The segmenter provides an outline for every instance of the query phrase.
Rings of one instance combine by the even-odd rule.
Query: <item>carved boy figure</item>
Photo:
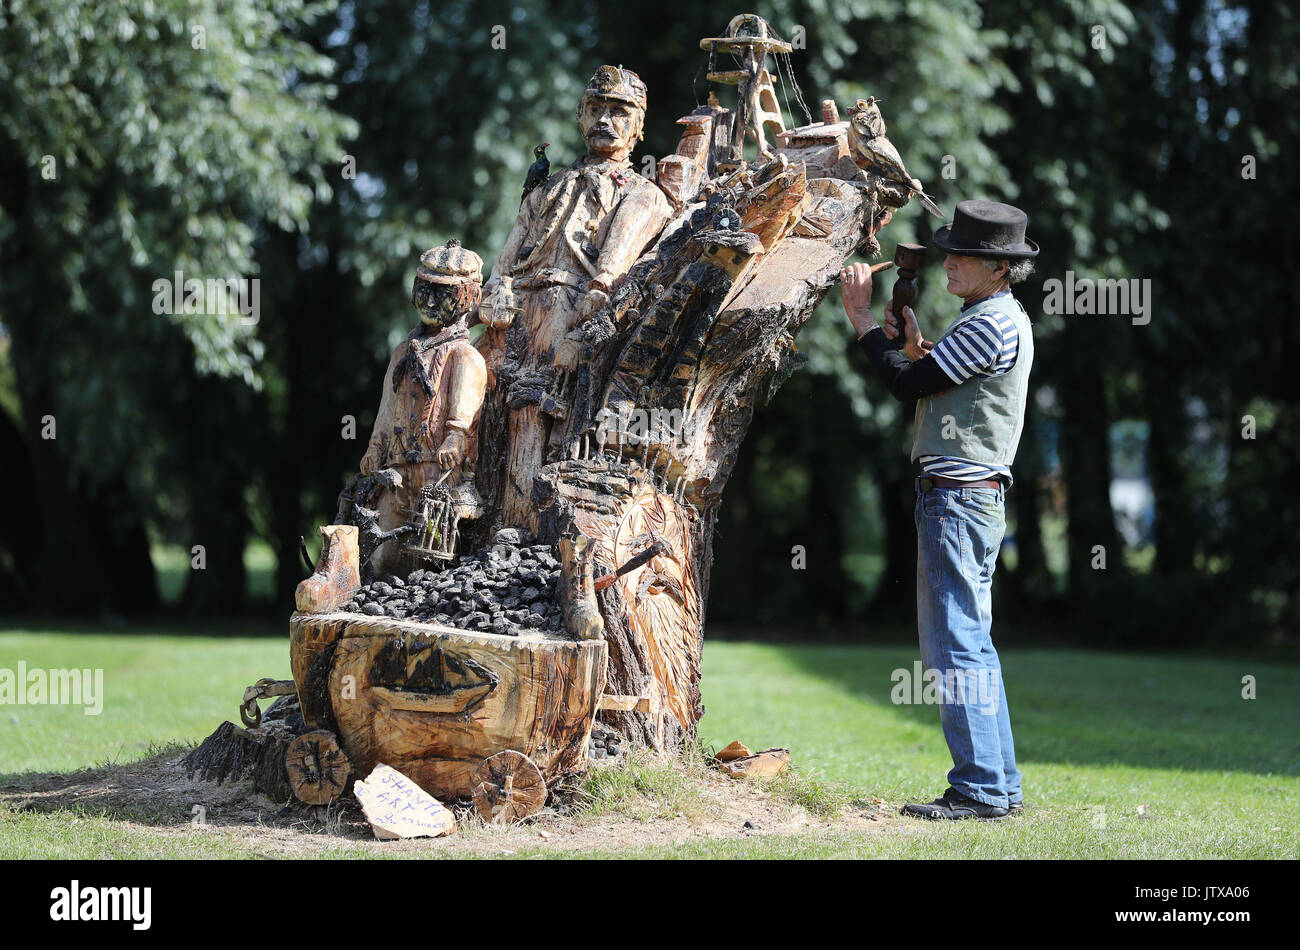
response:
[[[504,358],[503,343],[517,363],[500,370],[509,392],[501,394],[509,408],[509,453],[503,509],[506,524],[530,526],[533,512],[529,498],[533,477],[545,461],[554,419],[565,416],[563,375],[573,347],[560,348],[566,336],[607,301],[612,288],[656,238],[671,216],[671,207],[658,186],[637,174],[628,156],[642,136],[647,87],[633,71],[605,65],[595,72],[578,105],[577,116],[588,153],[529,193],[486,286],[479,318],[491,328],[483,341],[495,376]]]
[[[453,239],[445,245],[428,250],[422,255],[412,291],[412,300],[421,322],[394,351],[385,375],[380,405],[370,441],[359,467],[364,476],[386,468],[396,472],[400,479],[384,492],[378,503],[379,528],[385,532],[403,524],[418,500],[421,488],[446,476],[451,487],[462,486],[462,473],[470,473],[462,489],[473,495],[472,474],[476,463],[478,418],[485,392],[486,372],[483,358],[469,341],[467,318],[481,299],[482,260]],[[406,562],[401,552],[408,539],[397,537],[383,543],[372,555],[371,565],[376,574],[405,573]]]

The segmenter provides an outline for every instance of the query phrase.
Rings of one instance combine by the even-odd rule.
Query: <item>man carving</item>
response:
[[[477,423],[484,396],[487,376],[483,358],[470,342],[466,319],[480,300],[483,261],[454,240],[423,253],[412,290],[412,300],[421,322],[394,351],[385,375],[380,405],[369,445],[359,467],[364,477],[386,469],[385,488],[377,504],[379,530],[385,532],[405,524],[418,501],[421,488],[445,478],[464,514],[478,505],[472,484],[477,452]],[[405,538],[395,537],[383,542],[372,555],[371,566],[376,574],[406,573]]]
[[[578,105],[577,116],[588,153],[528,194],[485,289],[479,318],[490,328],[480,343],[494,378],[495,398],[503,398],[509,411],[507,463],[503,504],[504,523],[533,529],[532,481],[558,440],[555,422],[567,415],[566,388],[577,350],[570,333],[608,301],[611,290],[655,239],[671,216],[671,207],[658,187],[635,172],[628,156],[642,136],[647,87],[633,71],[604,65],[593,75]]]

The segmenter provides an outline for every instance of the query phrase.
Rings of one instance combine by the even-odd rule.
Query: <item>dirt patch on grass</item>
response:
[[[709,839],[818,834],[827,831],[874,831],[885,825],[889,810],[883,802],[850,800],[832,788],[791,774],[763,784],[731,779],[695,760],[670,764],[646,755],[599,767],[531,820],[509,827],[488,827],[467,803],[450,803],[458,818],[457,833],[444,838],[378,842],[350,792],[331,806],[319,808],[273,802],[246,781],[219,785],[189,777],[181,761],[188,749],[175,747],[137,762],[63,774],[29,774],[0,781],[0,810],[99,815],[166,835],[212,834],[225,838],[240,851],[263,856],[306,857],[326,852],[332,855],[482,857],[518,854],[604,852],[634,856],[643,849]]]

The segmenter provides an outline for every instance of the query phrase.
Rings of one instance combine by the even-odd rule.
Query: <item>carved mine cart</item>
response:
[[[500,792],[507,806],[515,791],[505,785],[553,783],[567,775],[584,771],[597,704],[605,687],[606,646],[602,640],[580,641],[539,632],[505,636],[387,618],[338,613],[312,615],[297,613],[291,619],[291,663],[306,726],[336,733],[356,775],[364,776],[379,763],[396,769],[439,798],[470,797],[490,777],[493,757],[508,750],[519,754],[509,783],[493,779],[479,795]]]

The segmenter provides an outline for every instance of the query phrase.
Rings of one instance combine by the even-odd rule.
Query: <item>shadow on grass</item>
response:
[[[181,761],[191,747],[175,743],[153,748],[146,757],[126,763],[113,763],[67,772],[34,772],[0,775],[0,814],[5,810],[51,814],[69,813],[85,817],[99,817],[163,828],[179,828],[198,824],[246,826],[290,827],[320,824],[319,815],[331,809],[314,810],[296,803],[278,803],[253,790],[247,779],[215,784],[191,775]],[[363,829],[351,828],[352,837],[361,837]]]
[[[1131,766],[1196,771],[1228,770],[1261,774],[1300,775],[1300,670],[1290,665],[1224,658],[1183,658],[1062,650],[1008,650],[1000,652],[1019,761]],[[891,699],[895,670],[913,671],[916,651],[894,648],[836,647],[775,645],[794,666],[847,694],[867,701],[900,718],[939,729],[938,707],[931,705],[896,705]],[[1243,677],[1254,676],[1257,699],[1243,699]]]

